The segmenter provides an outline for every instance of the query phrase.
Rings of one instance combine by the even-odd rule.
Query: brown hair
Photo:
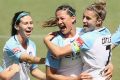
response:
[[[19,24],[20,23],[20,19],[25,16],[30,15],[30,13],[25,11],[20,11],[15,13],[13,19],[12,17],[11,28],[11,36],[13,36],[17,34],[17,29],[16,31],[15,26]]]
[[[75,12],[77,11],[69,5],[65,4],[67,5],[62,5],[57,8],[55,12],[55,13],[60,10],[63,10],[68,12],[66,13],[70,16],[76,16]],[[55,17],[52,18],[47,21],[44,21],[42,25],[42,27],[52,27],[57,26],[56,20],[57,21]],[[76,19],[73,23],[73,24],[76,23]]]

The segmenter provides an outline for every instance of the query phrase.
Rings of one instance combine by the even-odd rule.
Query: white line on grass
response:
[[[46,35],[31,35],[31,38],[42,38]],[[11,36],[4,35],[0,35],[0,39],[5,39],[10,37]]]

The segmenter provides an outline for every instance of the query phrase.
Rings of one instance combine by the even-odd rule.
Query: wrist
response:
[[[76,41],[72,42],[71,44],[73,52],[77,53],[80,52],[80,48],[77,43]]]

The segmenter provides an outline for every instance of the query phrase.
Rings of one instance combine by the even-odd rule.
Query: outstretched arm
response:
[[[41,58],[36,56],[32,56],[26,53],[23,53],[20,57],[20,61],[24,61],[32,64],[32,63],[37,64],[44,64],[45,62],[45,58]]]

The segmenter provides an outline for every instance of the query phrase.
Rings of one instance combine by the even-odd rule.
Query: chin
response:
[[[29,38],[30,36],[31,35],[26,35],[26,38]]]

